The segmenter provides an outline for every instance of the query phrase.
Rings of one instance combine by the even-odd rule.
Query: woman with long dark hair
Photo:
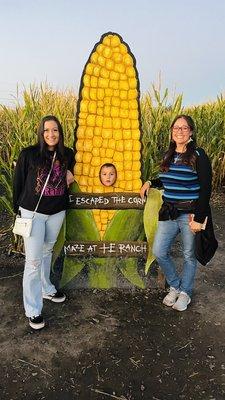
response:
[[[52,250],[63,222],[68,200],[68,186],[73,180],[74,154],[72,150],[64,146],[64,139],[62,126],[59,121],[55,116],[49,115],[42,119],[38,129],[38,141],[36,145],[30,146],[22,150],[17,161],[14,177],[13,194],[13,204],[15,213],[20,213],[23,218],[33,218],[32,230],[30,237],[24,238],[25,254],[25,266],[23,278],[23,297],[25,313],[29,320],[29,325],[34,329],[40,329],[44,327],[45,323],[42,315],[43,299],[47,299],[57,303],[63,302],[66,298],[64,294],[56,290],[55,286],[50,282],[50,271],[52,255]],[[40,200],[37,211],[33,212]]]
[[[142,187],[140,192],[141,198],[147,193],[151,186],[162,186],[164,190],[163,197],[163,203],[159,213],[159,224],[154,241],[153,252],[165,275],[168,284],[170,288],[169,292],[163,300],[164,304],[171,307],[176,310],[183,311],[187,309],[188,304],[190,304],[197,264],[194,240],[196,232],[200,231],[205,220],[210,214],[210,208],[209,203],[211,192],[212,171],[210,162],[208,157],[203,149],[196,147],[195,132],[195,125],[193,119],[187,115],[179,115],[174,120],[171,126],[171,138],[168,150],[166,152],[160,166],[159,180],[147,181]],[[171,246],[179,232],[181,235],[184,261],[182,274],[179,276],[174,263],[170,255]]]

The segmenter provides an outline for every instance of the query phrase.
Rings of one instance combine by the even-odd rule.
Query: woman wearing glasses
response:
[[[152,181],[147,181],[142,187],[140,193],[142,198],[147,194],[151,186],[159,187],[163,187],[164,191],[163,198],[163,203],[159,213],[159,223],[153,246],[153,253],[164,273],[168,284],[170,288],[168,293],[163,300],[163,304],[179,311],[184,311],[190,303],[196,270],[197,262],[194,252],[194,237],[195,233],[201,230],[203,222],[210,212],[209,202],[211,193],[211,189],[212,173],[210,161],[203,149],[196,147],[196,143],[194,135],[195,127],[194,122],[190,116],[184,115],[179,115],[174,120],[171,126],[171,138],[169,147],[165,154],[160,166],[160,170],[159,179]],[[174,263],[170,255],[171,246],[179,232],[181,235],[184,261],[182,275],[179,276]],[[195,214],[192,220],[191,214]]]

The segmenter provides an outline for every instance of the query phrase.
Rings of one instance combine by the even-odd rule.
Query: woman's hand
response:
[[[142,187],[141,187],[140,191],[140,195],[143,200],[146,194],[147,197],[150,187],[150,183],[148,180],[147,183],[146,181]]]
[[[195,221],[191,221],[190,223],[189,221],[189,225],[192,232],[195,233],[201,231],[202,227],[202,224]]]
[[[68,187],[70,187],[68,186],[74,182],[74,177],[72,173],[70,172],[72,171],[67,170],[66,178],[67,186]]]

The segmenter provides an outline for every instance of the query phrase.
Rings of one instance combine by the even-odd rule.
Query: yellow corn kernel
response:
[[[113,89],[109,88],[106,88],[105,91],[105,96],[109,96],[109,97],[113,96]]]
[[[133,180],[141,178],[141,171],[139,170],[137,171],[133,171],[133,175],[132,179],[135,179]]]
[[[88,152],[84,152],[83,157],[83,162],[84,164],[87,163],[89,164],[90,163],[92,158],[92,154]]]
[[[122,130],[114,130],[113,132],[113,136],[115,140],[121,140],[122,138]]]
[[[119,83],[119,89],[122,90],[129,90],[129,86],[128,82],[124,80],[125,81],[121,80]]]
[[[107,147],[105,154],[106,157],[111,159],[113,157],[114,153],[114,149],[108,148]]]
[[[105,95],[104,89],[100,88],[97,88],[97,99],[99,100],[103,100]]]
[[[76,145],[76,150],[79,151],[83,151],[84,149],[84,140],[77,140]]]
[[[127,117],[126,119],[122,119],[122,128],[125,129],[129,129],[131,125],[131,123],[129,119]]]
[[[114,71],[110,71],[110,80],[113,80],[118,81],[120,77],[120,74],[119,73]]]
[[[81,104],[80,105],[80,111],[83,112],[88,112],[88,104],[89,104],[88,100],[82,100]]]
[[[86,130],[85,126],[79,126],[76,132],[76,135],[77,139],[83,139],[85,136],[85,128]]]
[[[82,172],[83,163],[78,163],[78,161],[75,165],[75,169],[74,167],[75,171],[75,175],[79,176],[83,173]]]
[[[89,63],[86,68],[85,73],[86,71],[86,74],[92,75],[94,70],[95,65],[91,63]]]
[[[109,79],[104,78],[100,77],[98,79],[98,84],[100,88],[108,88],[109,83]]]
[[[111,101],[112,105],[112,106],[119,107],[121,103],[120,100],[120,98],[118,97],[112,97]],[[121,106],[122,108],[122,105]]]
[[[115,89],[115,90],[119,89],[119,82],[118,81],[110,80],[109,84],[109,88]]]
[[[95,125],[95,117],[96,119],[95,115],[89,114],[87,118],[87,123],[86,121],[87,126],[94,127]]]
[[[93,156],[98,156],[96,157],[100,156],[100,153],[99,148],[93,148],[92,153]]]
[[[133,150],[136,151],[140,151],[141,149],[141,142],[140,144],[139,140],[133,140]]]
[[[86,74],[85,74],[83,78],[84,85],[90,87],[91,86],[90,83],[90,75]]]
[[[115,151],[114,156],[114,160],[117,162],[122,162],[123,160],[123,154],[121,152]]]
[[[96,109],[97,109],[96,105],[96,101],[90,101],[88,107],[88,109],[89,113],[94,114],[96,113]]]
[[[102,140],[103,140],[101,136],[94,136],[93,141],[93,147],[96,148],[100,148],[102,145]]]
[[[128,93],[128,91],[124,90],[120,90],[120,99],[123,100],[127,99]]]
[[[112,125],[115,130],[116,128],[116,130],[121,128],[121,119],[116,117],[113,117],[112,120]]]
[[[99,44],[96,49],[97,53],[102,54],[102,53],[104,49],[104,45],[103,44]]]
[[[133,171],[139,171],[141,169],[141,165],[140,161],[133,161],[132,167]]]
[[[120,113],[119,108],[120,107],[111,107],[111,116],[114,117],[118,117]]]
[[[110,118],[106,117],[105,116],[103,123],[103,127],[106,128],[112,128],[112,119],[109,117]]]
[[[98,166],[99,165],[101,160],[100,157],[93,157],[92,160],[92,165],[94,166]]]
[[[91,76],[90,86],[93,88],[96,88],[98,84],[98,80],[97,77],[93,76]]]
[[[103,148],[100,148],[100,156],[102,160],[105,156],[106,151],[105,148],[101,147]],[[99,175],[99,172],[100,168],[99,168],[98,173]],[[105,159],[104,162],[105,164]]]
[[[104,105],[110,106],[111,104],[111,97],[105,97],[104,100]]]
[[[129,107],[129,105],[128,101],[124,100],[122,100],[121,103],[121,108],[126,109],[130,108]]]
[[[97,89],[95,88],[90,88],[90,91],[89,96],[91,100],[96,100],[97,98]]]
[[[113,60],[107,59],[105,63],[106,68],[109,70],[113,70],[114,66],[114,64]]]
[[[128,110],[121,108],[120,111],[120,117],[123,118],[128,118],[129,114]]]
[[[84,139],[83,146],[84,152],[91,152],[93,145],[93,143],[91,139],[86,139],[85,141]]]
[[[132,181],[133,179],[133,175],[132,171],[127,170],[126,173],[125,177],[126,181]]]
[[[131,140],[125,140],[124,143],[124,149],[128,151],[132,151],[133,147],[133,141]]]
[[[105,106],[104,109],[103,115],[106,117],[110,117],[111,113],[110,106]],[[103,124],[104,126],[104,122],[103,120]]]
[[[83,171],[82,169],[83,175],[89,176],[90,165],[88,164],[83,164]]]
[[[105,78],[105,79],[109,78],[109,74],[110,75],[108,70],[106,68],[102,67],[100,71],[100,77]]]
[[[94,66],[93,71],[93,75],[97,77],[99,77],[101,68],[99,67],[101,66],[95,65]]]
[[[107,149],[108,147],[108,139],[103,139],[102,143],[102,147],[103,149]]]
[[[112,138],[112,129],[104,128],[103,128],[102,132],[102,136],[104,139],[108,138],[106,139]]]
[[[98,115],[101,115],[101,117],[104,113],[104,109],[99,107],[98,107],[96,111],[97,116]]]
[[[123,60],[123,56],[119,53],[115,53],[112,55],[112,59],[116,62],[115,63],[121,64]]]
[[[106,65],[105,64],[105,58],[103,56],[99,55],[98,58],[98,64],[102,66]]]
[[[116,72],[123,73],[125,72],[125,66],[121,63],[118,64],[116,63],[114,68]]]
[[[132,159],[132,153],[129,151],[124,151],[124,161],[131,161]]]
[[[134,129],[133,131],[132,129],[132,139],[137,140],[139,141],[140,137],[140,131],[138,129]]]
[[[111,139],[109,139],[108,142],[108,147],[109,149],[113,149],[114,151],[116,143],[113,137],[112,139]]]
[[[117,151],[121,151],[121,153],[124,149],[124,145],[123,141],[116,141],[116,149]]]
[[[76,162],[79,162],[77,163],[82,162],[83,158],[83,152],[79,151],[77,151],[75,155],[75,158]]]
[[[129,54],[125,54],[123,58],[123,63],[127,66],[133,66],[133,59]]]

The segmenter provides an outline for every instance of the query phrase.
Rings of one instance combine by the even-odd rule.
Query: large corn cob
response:
[[[75,178],[82,192],[96,193],[117,192],[138,192],[141,186],[141,165],[140,161],[141,149],[139,119],[139,87],[135,60],[128,47],[118,34],[104,34],[100,41],[95,47],[91,54],[83,72],[79,98],[76,131],[76,155]],[[117,170],[117,180],[113,187],[106,187],[101,184],[99,177],[100,166],[106,163],[113,163]],[[114,210],[93,210],[96,223],[102,238],[108,223],[114,214]]]

